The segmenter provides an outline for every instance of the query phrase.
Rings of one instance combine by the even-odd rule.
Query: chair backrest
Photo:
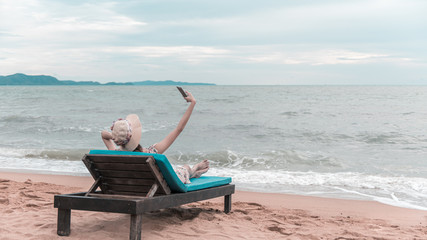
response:
[[[95,180],[94,184],[88,192],[94,193],[98,186],[103,194],[140,196],[146,196],[170,194],[170,190],[167,184],[159,170],[152,156],[124,155],[110,155],[86,154],[82,160]]]

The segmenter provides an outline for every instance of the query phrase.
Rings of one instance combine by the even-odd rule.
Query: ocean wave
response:
[[[63,160],[74,161],[81,160],[84,154],[90,150],[84,149],[77,149],[69,150],[71,149],[55,150],[31,149],[22,149],[4,148],[0,148],[0,157],[6,158],[10,157],[18,159],[40,159],[59,160]]]
[[[407,136],[401,133],[395,132],[386,132],[380,133],[367,132],[356,135],[356,139],[361,142],[364,142],[368,144],[410,144],[419,142],[419,140],[410,136]]]
[[[102,131],[97,128],[86,127],[80,126],[69,126],[65,127],[47,126],[42,127],[38,126],[30,126],[26,128],[26,130],[30,130],[42,133],[88,133],[100,132]]]
[[[25,123],[44,122],[51,122],[51,121],[50,117],[46,116],[34,116],[16,115],[7,115],[9,116],[0,117],[0,122],[9,123]]]
[[[255,124],[229,124],[225,126],[224,125],[224,129],[233,130],[244,130],[246,131],[250,129],[258,129],[262,127],[262,126]]]
[[[300,114],[297,112],[291,111],[288,111],[280,113],[280,115],[285,116],[292,117],[297,116]]]
[[[228,168],[250,170],[291,169],[298,169],[323,168],[327,169],[332,168],[339,168],[343,167],[342,163],[337,159],[330,156],[326,156],[321,153],[292,151],[273,151],[263,152],[252,155],[240,153],[229,150],[222,151],[219,151],[207,153],[199,152],[186,154],[182,153],[169,156],[180,164],[195,163],[203,159],[209,159],[213,167]]]
[[[282,112],[278,115],[290,117],[297,117],[301,115],[308,115],[312,114],[311,112],[307,111],[295,112],[297,111],[284,111],[286,112]]]
[[[313,142],[327,143],[347,141],[348,143],[359,144],[361,143],[370,145],[375,144],[389,145],[400,144],[404,145],[411,144],[418,144],[421,142],[426,142],[427,140],[423,137],[412,136],[404,133],[396,132],[359,132],[354,134],[346,133],[338,133],[318,130],[314,130],[310,131],[305,130],[303,131],[297,131],[293,134],[289,134],[288,137],[292,137],[302,139],[307,139],[304,141]]]
[[[247,189],[257,191],[284,192],[300,194],[326,195],[336,193],[338,197],[348,195],[352,198],[360,197],[402,207],[427,209],[427,178],[369,174],[357,172],[339,171],[341,164],[337,160],[326,157],[318,153],[303,153],[292,151],[272,151],[253,156],[237,153],[233,151],[219,151],[211,153],[198,152],[193,154],[185,154],[181,153],[168,155],[172,164],[193,164],[207,158],[211,161],[209,175],[220,176],[230,176],[238,188],[243,190]],[[83,164],[80,160],[90,150],[84,149],[67,150],[23,149],[0,148],[0,168],[19,171],[25,170],[45,173],[47,172],[80,175],[88,174]],[[316,170],[298,171],[302,166],[310,166],[304,169],[314,169]],[[322,172],[320,165],[329,165]],[[336,171],[324,171],[328,169]]]
[[[17,158],[9,157],[5,158],[0,155],[0,170],[12,171],[21,172],[30,172],[46,174],[63,174],[81,176],[87,176],[89,175],[88,171],[84,165],[81,161],[60,160],[56,160],[41,158]]]
[[[394,176],[390,176],[372,175],[354,172],[337,172],[333,173],[329,172],[323,173],[310,171],[304,172],[274,170],[276,171],[267,171],[263,170],[255,171],[240,171],[235,169],[223,168],[218,168],[217,171],[224,175],[228,175],[233,176],[233,181],[241,182],[267,184],[295,185],[300,186],[318,186],[341,187],[377,190],[394,190],[397,192],[401,192],[410,189],[413,195],[419,197],[427,197],[427,179],[425,178]]]
[[[250,186],[249,190],[266,191],[267,188],[272,192],[286,192],[306,194],[312,192],[316,192],[315,195],[325,195],[329,192],[334,192],[349,193],[354,196],[355,195],[363,196],[364,198],[398,206],[422,209],[427,210],[427,178],[372,175],[354,172],[333,172],[324,173],[308,171],[306,172],[271,170],[261,170],[255,171],[251,170],[245,171],[229,168],[216,168],[209,172],[214,175],[227,176],[232,176],[233,181],[236,185],[241,187]]]
[[[168,156],[175,164],[194,164],[204,159],[209,159],[212,167],[229,168],[247,170],[268,170],[273,169],[292,170],[304,168],[314,168],[318,169],[322,167],[326,169],[333,168],[341,168],[342,164],[336,159],[332,157],[326,156],[320,153],[291,151],[272,151],[264,152],[254,155],[244,154],[229,150],[204,153],[204,152],[169,154]],[[0,156],[5,158],[9,157],[20,158],[35,158],[57,160],[70,160],[72,161],[81,160],[82,156],[90,150],[86,149],[27,149],[5,148],[0,148]]]
[[[240,102],[243,98],[249,97],[251,95],[247,95],[243,96],[240,96],[242,97],[236,96],[228,96],[228,98],[215,98],[209,99],[209,102],[214,103],[226,103],[228,104]]]
[[[96,132],[100,130],[96,127],[92,126],[65,126],[57,123],[52,117],[44,116],[38,116],[11,115],[0,118],[0,123],[4,123],[4,126],[8,126],[10,127],[19,125],[19,128],[16,130],[21,133],[26,133],[30,135],[35,132],[42,133],[71,133],[92,132]]]
[[[163,121],[156,121],[158,122],[154,122],[147,124],[143,124],[142,132],[158,131],[160,130],[173,129],[175,126],[176,128],[177,123],[173,122]]]
[[[411,115],[416,113],[414,112],[405,112],[400,114],[404,115]]]

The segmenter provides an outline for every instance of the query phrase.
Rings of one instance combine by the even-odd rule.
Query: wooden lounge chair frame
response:
[[[173,207],[193,202],[224,196],[224,212],[228,214],[231,210],[231,196],[235,191],[235,186],[230,184],[193,191],[182,193],[172,193],[152,156],[126,155],[110,155],[86,154],[82,160],[95,180],[88,192],[57,195],[54,196],[54,207],[58,209],[57,230],[57,234],[61,236],[68,236],[70,233],[71,213],[71,209],[80,210],[108,212],[130,214],[130,229],[129,240],[141,239],[142,214],[145,212],[155,211],[161,209]],[[99,187],[100,191],[96,191]]]

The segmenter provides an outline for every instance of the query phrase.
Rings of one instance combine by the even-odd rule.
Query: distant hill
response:
[[[92,81],[81,81],[63,80],[59,80],[55,77],[44,75],[28,75],[20,73],[15,74],[6,76],[0,76],[0,85],[216,85],[209,83],[198,83],[178,82],[170,80],[162,81],[153,81],[149,80],[145,81],[131,82],[121,83],[111,82],[104,84],[98,82]]]
[[[0,76],[0,85],[62,85],[60,81],[54,77],[42,75],[38,76],[30,76],[23,74],[18,73],[13,75],[5,76]]]

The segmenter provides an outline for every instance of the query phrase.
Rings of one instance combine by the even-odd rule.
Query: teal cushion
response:
[[[190,179],[191,183],[189,184],[184,184],[188,192],[189,191],[193,191],[207,188],[219,186],[224,185],[231,183],[231,177],[227,177],[207,176],[202,176],[199,178],[192,178]]]
[[[111,150],[90,150],[89,154],[117,155],[146,155],[153,156],[157,164],[172,192],[183,192],[194,191],[202,189],[224,185],[231,183],[231,177],[226,177],[204,176],[198,178],[194,178],[190,179],[191,183],[189,184],[185,184],[179,179],[174,170],[172,166],[168,160],[165,155],[148,153],[136,152],[119,151]]]

